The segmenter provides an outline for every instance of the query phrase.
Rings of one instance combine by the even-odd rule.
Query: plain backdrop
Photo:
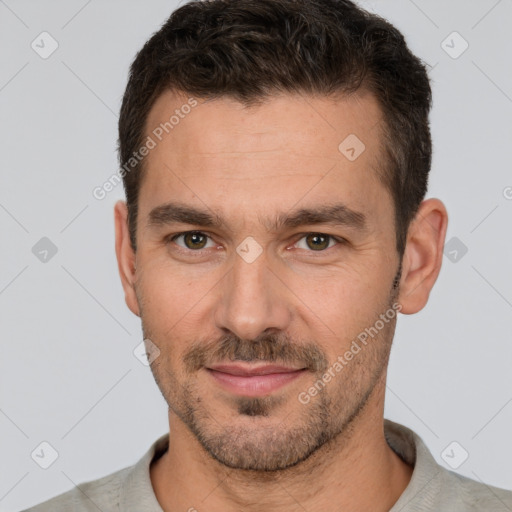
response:
[[[51,1],[0,0],[0,173],[0,244],[1,386],[0,430],[1,434],[0,511],[16,511],[136,462],[156,438],[168,430],[166,405],[149,370],[132,353],[142,340],[139,320],[126,308],[115,262],[113,204],[124,195],[120,185],[100,201],[91,193],[116,171],[117,118],[129,66],[136,53],[179,4],[174,1],[67,0]],[[466,457],[455,471],[491,485],[512,489],[512,178],[510,153],[512,138],[511,0],[379,0],[360,4],[386,17],[403,32],[412,50],[429,64],[435,102],[431,116],[434,152],[428,197],[440,197],[450,214],[443,268],[425,309],[413,316],[399,315],[389,371],[385,416],[412,428],[423,438],[437,461],[449,469]],[[59,455],[50,468],[41,468],[34,453],[49,451],[48,442]],[[442,453],[452,454],[451,466]]]

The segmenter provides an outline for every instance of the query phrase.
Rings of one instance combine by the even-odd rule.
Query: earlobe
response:
[[[127,219],[128,213],[125,201],[118,201],[114,207],[115,232],[116,236],[115,243],[115,247],[119,273],[124,291],[126,304],[135,315],[140,316],[139,308],[134,286],[136,278],[136,256],[131,246]]]
[[[427,303],[430,292],[438,277],[442,264],[443,252],[448,220],[448,215],[444,204],[438,199],[433,198],[425,200],[421,203],[417,213],[409,228],[403,262],[403,269],[400,287],[399,301],[402,306],[401,314],[414,314],[421,310]]]

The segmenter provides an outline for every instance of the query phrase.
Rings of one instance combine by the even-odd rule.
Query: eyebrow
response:
[[[285,228],[296,228],[304,225],[327,224],[334,226],[353,228],[362,231],[367,229],[367,219],[364,213],[352,209],[341,203],[326,205],[310,208],[303,208],[287,213],[281,213],[272,219],[258,217],[263,225],[270,231],[278,231]],[[227,224],[221,216],[210,211],[196,208],[182,203],[170,202],[154,207],[149,214],[147,224],[148,228],[156,228],[178,223],[194,225],[210,228],[227,229]]]

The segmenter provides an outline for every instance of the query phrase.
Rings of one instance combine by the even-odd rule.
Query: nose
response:
[[[292,317],[291,307],[287,300],[290,294],[285,285],[268,266],[264,252],[254,261],[249,263],[237,255],[232,268],[225,276],[220,286],[221,294],[215,313],[215,319],[217,328],[230,331],[243,339],[255,339],[266,330],[275,330],[282,331],[287,330]]]

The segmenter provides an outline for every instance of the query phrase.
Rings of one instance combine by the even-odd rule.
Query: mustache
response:
[[[264,334],[253,340],[245,340],[234,335],[226,335],[218,340],[202,343],[196,342],[183,358],[184,366],[187,372],[192,373],[206,366],[230,361],[259,362],[264,361],[270,363],[288,364],[293,366],[306,368],[313,372],[325,372],[329,365],[327,357],[322,350],[312,343],[299,344],[286,335]]]

